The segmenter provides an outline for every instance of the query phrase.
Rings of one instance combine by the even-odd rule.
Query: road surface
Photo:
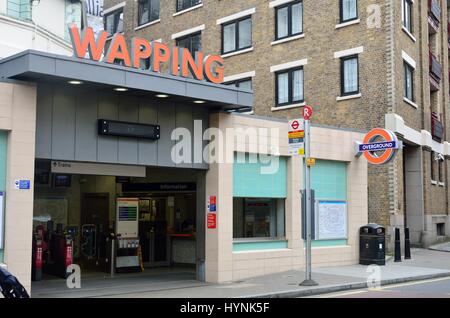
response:
[[[315,298],[450,298],[450,277],[442,278],[391,285],[383,286],[377,289],[367,289],[348,291],[311,296]]]

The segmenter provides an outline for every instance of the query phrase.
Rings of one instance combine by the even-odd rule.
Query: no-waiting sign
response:
[[[288,139],[289,143],[288,146],[290,155],[304,155],[304,120],[301,118],[297,119],[289,120],[288,133]]]

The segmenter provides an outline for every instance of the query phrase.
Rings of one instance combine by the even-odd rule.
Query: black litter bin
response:
[[[373,264],[380,265],[385,265],[385,228],[377,224],[369,224],[360,228],[360,265],[369,265]]]

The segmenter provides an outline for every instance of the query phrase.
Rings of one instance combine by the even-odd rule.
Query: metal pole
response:
[[[115,238],[111,238],[111,263],[110,274],[111,278],[114,277],[115,267]]]
[[[310,167],[306,162],[309,157],[310,159],[310,121],[305,119],[304,124],[304,129],[305,135],[304,139],[305,145],[305,156],[304,160],[305,174],[305,181],[306,203],[306,211],[305,215],[306,229],[306,265],[305,280],[299,285],[304,286],[314,286],[319,285],[312,279],[311,260],[311,242],[312,230],[311,226],[312,216],[311,210],[312,204],[311,195],[310,172]]]

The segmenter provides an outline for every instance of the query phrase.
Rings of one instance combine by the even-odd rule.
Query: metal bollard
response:
[[[405,254],[404,258],[407,259],[411,259],[410,242],[410,237],[409,228],[407,227],[406,226],[404,230],[405,232]]]
[[[401,262],[401,253],[400,236],[400,230],[399,228],[395,228],[395,247],[394,262]]]

